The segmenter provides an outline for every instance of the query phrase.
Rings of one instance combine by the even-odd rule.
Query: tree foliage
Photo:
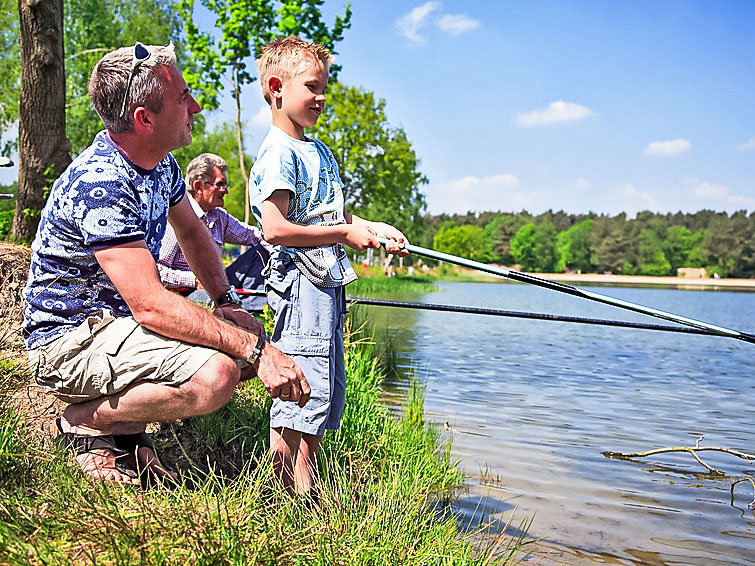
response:
[[[521,227],[511,241],[511,248],[513,257],[525,271],[544,272],[555,272],[559,259],[556,238],[556,231],[554,226],[548,219],[537,224],[529,223]]]
[[[87,86],[94,64],[107,52],[125,45],[133,45],[137,40],[150,44],[166,44],[172,40],[177,46],[180,67],[183,62],[180,50],[180,21],[171,4],[162,0],[63,0],[63,18],[66,83],[66,134],[73,152],[77,153],[90,144],[95,134],[102,129],[101,121],[92,108],[87,95]],[[21,70],[18,43],[18,0],[0,0],[0,16],[4,22],[0,32],[0,133],[4,141],[2,151],[5,155],[16,143],[15,123],[18,117],[18,94],[20,86]]]
[[[344,186],[344,194],[349,211],[369,219],[389,222],[404,232],[411,241],[423,230],[422,219],[426,203],[420,187],[428,181],[419,170],[419,160],[403,129],[389,126],[385,114],[385,101],[368,92],[334,82],[328,87],[326,111],[310,133],[329,147],[335,156]]]
[[[511,241],[518,231],[528,220],[520,216],[509,214],[505,214],[494,218],[488,223],[484,227],[486,239],[486,260],[490,262],[497,263],[511,264],[516,261],[511,250]]]
[[[452,234],[455,227],[474,226],[482,228],[484,235],[485,260],[507,264],[518,263],[524,271],[566,271],[599,272],[608,271],[625,274],[674,275],[680,267],[704,267],[709,275],[717,274],[730,277],[755,277],[755,212],[740,211],[733,214],[704,210],[694,213],[657,214],[645,211],[630,219],[623,213],[613,217],[602,215],[575,215],[550,211],[534,217],[525,211],[518,213],[490,212],[449,215],[426,216],[423,222],[429,237]],[[468,249],[468,258],[477,252]]]
[[[463,226],[456,226],[451,223],[445,223],[441,228],[434,238],[433,247],[437,250],[442,252],[467,258],[477,261],[484,261],[485,257],[484,248],[485,236],[484,229],[478,226],[465,225]]]
[[[16,145],[15,136],[7,136],[18,119],[18,95],[20,88],[20,58],[18,29],[19,21],[17,0],[0,0],[0,17],[3,23],[0,27],[0,142],[0,154],[7,156]]]
[[[573,225],[558,234],[557,241],[557,247],[560,256],[557,271],[562,271],[567,268],[576,271],[590,271],[595,265],[595,260],[590,241],[593,228],[593,220],[588,218],[579,223]]]
[[[180,68],[183,62],[181,55],[181,21],[170,3],[159,0],[64,0],[64,41],[66,57],[66,132],[74,153],[78,153],[89,145],[98,131],[102,130],[102,123],[92,107],[87,94],[87,85],[94,65],[106,53],[122,46],[134,45],[137,40],[147,44],[164,45],[172,41],[176,44]]]
[[[216,154],[225,159],[229,165],[227,176],[229,191],[225,198],[224,208],[231,214],[237,218],[244,218],[244,213],[246,186],[240,170],[232,165],[238,162],[238,148],[235,137],[235,124],[231,122],[225,122],[206,132],[193,136],[193,141],[191,145],[172,152],[184,174],[189,162],[199,154],[207,152]]]

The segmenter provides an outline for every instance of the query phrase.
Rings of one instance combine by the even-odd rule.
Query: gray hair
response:
[[[202,153],[193,159],[188,165],[186,170],[185,181],[187,189],[192,195],[195,193],[193,186],[195,180],[200,180],[208,183],[214,181],[214,167],[219,168],[224,175],[227,172],[228,166],[225,160],[221,157],[215,154],[209,153]]]
[[[107,54],[95,65],[88,86],[88,94],[97,113],[100,117],[106,129],[114,133],[125,133],[133,131],[132,114],[131,109],[142,106],[155,113],[161,112],[166,88],[166,68],[177,65],[174,47],[171,42],[168,46],[145,46],[150,55],[136,70],[129,90],[125,116],[121,117],[121,107],[131,71],[134,52],[134,46],[120,48]]]

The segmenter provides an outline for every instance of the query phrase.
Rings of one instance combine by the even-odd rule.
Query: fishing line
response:
[[[543,279],[527,274],[475,261],[417,246],[407,244],[403,247],[411,253],[501,276],[516,281],[530,284],[629,310],[695,328],[705,330],[712,334],[733,338],[755,344],[755,335],[719,326],[645,306],[584,290],[568,285]],[[383,245],[387,244],[388,240],[381,238],[377,240]]]

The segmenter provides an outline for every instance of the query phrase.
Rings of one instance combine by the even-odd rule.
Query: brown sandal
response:
[[[115,459],[114,463],[114,467],[117,472],[131,479],[138,479],[138,474],[134,469],[121,460],[128,453],[118,447],[112,434],[110,435],[92,436],[82,435],[70,432],[63,432],[59,417],[56,422],[59,433],[54,442],[63,449],[72,454],[74,458],[80,455],[91,453],[95,450],[106,450],[113,454]]]

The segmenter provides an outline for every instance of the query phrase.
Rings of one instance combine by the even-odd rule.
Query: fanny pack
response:
[[[300,247],[292,248],[295,253],[293,260],[296,266],[303,275],[316,286],[330,288],[347,285],[358,278],[347,257],[345,246],[341,244],[335,244],[331,246],[309,247]]]

